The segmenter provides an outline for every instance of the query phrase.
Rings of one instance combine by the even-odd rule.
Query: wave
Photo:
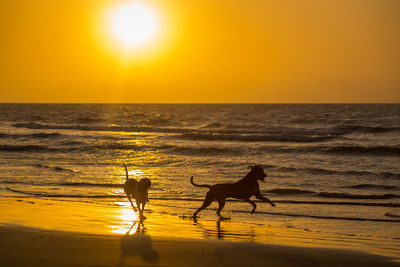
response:
[[[342,154],[363,154],[382,155],[387,155],[400,156],[400,147],[382,146],[367,147],[361,146],[336,146],[338,147],[333,147],[325,149],[324,151],[326,152],[330,152]]]
[[[324,198],[332,198],[355,199],[387,199],[400,198],[400,195],[392,194],[370,195],[362,195],[346,193],[326,192],[317,192],[308,190],[304,190],[289,188],[278,188],[267,191],[267,193],[268,193],[276,195],[306,195]]]
[[[400,188],[396,186],[385,185],[373,184],[359,184],[357,185],[348,186],[344,186],[341,188],[359,189],[372,189],[389,190],[397,190]]]
[[[153,125],[169,125],[173,123],[170,119],[161,117],[154,117],[156,118],[151,118],[146,121],[146,124]]]
[[[62,186],[83,187],[97,187],[114,188],[122,188],[125,186],[122,184],[102,183],[91,183],[77,182],[74,182],[70,183],[60,183],[56,185],[60,185]]]
[[[304,190],[289,188],[277,188],[266,191],[269,194],[273,194],[278,196],[297,195],[304,195],[323,198],[333,198],[361,200],[364,199],[366,200],[371,199],[389,199],[400,198],[400,195],[392,194],[384,194],[376,195],[378,194],[367,195],[363,195],[347,193],[327,192],[317,192],[309,190]],[[30,185],[51,186],[60,186],[83,187],[95,187],[118,188],[123,188],[123,184],[103,183],[97,183],[75,182],[67,182],[65,183],[58,183],[36,184],[32,184]],[[19,181],[5,181],[1,183],[12,184],[27,184]],[[90,195],[87,196],[75,195],[72,197],[94,197]],[[28,192],[14,191],[20,193],[26,193]],[[108,195],[104,195],[104,197],[111,197]],[[14,189],[6,188],[11,191]],[[66,197],[68,196],[62,195],[58,195],[61,196]],[[101,197],[100,195],[95,197]]]
[[[62,136],[62,134],[58,133],[34,133],[30,135],[27,135],[34,138],[48,138],[52,137],[53,138]]]
[[[16,123],[12,126],[17,128],[40,129],[55,129],[68,130],[91,131],[112,131],[135,132],[157,132],[172,133],[176,133],[189,132],[194,130],[189,129],[175,128],[157,128],[149,126],[128,126],[106,125],[79,125],[81,124],[75,125],[56,125],[44,124],[32,122],[26,123]]]
[[[100,149],[109,149],[126,150],[134,149],[137,150],[147,148],[151,148],[147,146],[140,146],[127,144],[115,143],[110,143],[108,144],[96,145],[91,148]]]
[[[217,134],[246,134],[269,135],[283,135],[282,139],[286,136],[299,136],[310,137],[326,139],[333,138],[344,133],[330,128],[310,128],[277,127],[269,126],[261,127],[258,125],[254,125],[254,127],[248,127],[248,125],[235,125],[235,127],[224,127],[219,123],[211,123],[202,127],[200,125],[201,131],[197,128],[183,128],[175,127],[181,124],[180,123],[176,123],[164,118],[154,118],[156,119],[145,121],[140,123],[140,126],[128,125],[121,126],[117,125],[104,125],[64,124],[46,124],[33,122],[15,123],[12,126],[17,128],[40,129],[60,129],[69,130],[92,131],[114,131],[137,132],[155,132],[188,134],[199,133],[208,134],[212,133]],[[157,125],[176,125],[173,127],[157,127]]]
[[[17,152],[52,152],[91,151],[99,149],[122,150],[165,150],[172,153],[176,153],[188,155],[208,155],[226,153],[233,154],[246,153],[243,149],[235,147],[223,147],[218,144],[206,146],[189,146],[167,145],[155,146],[137,145],[122,143],[110,143],[90,144],[82,142],[66,142],[52,147],[41,145],[0,145],[0,151]],[[332,153],[342,155],[351,155],[356,154],[380,156],[400,156],[400,147],[391,147],[381,146],[373,147],[351,146],[345,146],[329,147],[325,146],[287,147],[259,146],[253,151],[265,152],[287,153]],[[318,174],[334,174],[357,175],[369,175],[374,173],[354,171],[339,171],[320,169],[316,168],[300,169],[289,167],[281,167],[280,171],[294,171],[301,170]],[[400,178],[400,174],[395,174],[388,172],[381,172],[378,176],[389,178]]]
[[[227,154],[234,154],[243,153],[243,152],[237,149],[233,148],[225,148],[212,146],[200,147],[183,147],[179,146],[165,145],[167,146],[162,146],[159,148],[164,149],[169,151],[169,152],[187,155],[206,155]]]
[[[21,146],[15,145],[0,145],[0,151],[15,152],[34,152],[53,151],[57,151],[58,149],[44,146],[36,145],[19,145]]]
[[[314,146],[292,147],[278,147],[266,146],[262,146],[258,149],[268,152],[285,153],[310,153],[327,154],[350,155],[360,155],[383,156],[400,156],[400,146],[391,147],[393,146],[375,146],[371,147],[357,146],[335,146],[331,147],[327,146]]]
[[[84,116],[79,116],[74,118],[70,121],[72,122],[79,123],[90,123],[101,122],[102,120],[103,119],[94,116],[90,117]]]
[[[363,221],[382,222],[391,222],[400,223],[400,220],[383,219],[373,218],[350,217],[332,216],[320,216],[316,215],[298,214],[287,213],[271,212],[262,212],[256,211],[255,213],[259,214],[274,215],[282,216],[299,217],[313,218],[320,219],[341,220]],[[238,212],[249,212],[247,211],[235,211]]]
[[[319,193],[315,196],[326,198],[336,198],[355,199],[387,199],[400,198],[400,195],[393,194],[373,195],[360,195],[345,193],[324,192],[323,192]]]
[[[332,136],[345,135],[351,133],[381,133],[400,132],[400,127],[396,126],[368,125],[358,122],[348,125],[342,124],[338,124],[338,120],[334,120],[335,125],[332,124],[328,125],[325,116],[321,121],[321,116],[312,116],[305,118],[296,118],[296,125],[300,121],[307,125],[310,122],[321,125],[321,127],[304,127],[277,126],[276,121],[272,120],[269,126],[266,122],[254,121],[243,121],[249,117],[252,112],[241,110],[237,120],[223,120],[223,117],[217,117],[211,120],[198,115],[205,111],[197,110],[201,113],[189,113],[203,124],[198,126],[193,129],[173,129],[173,132],[180,133],[196,131],[198,128],[220,133],[256,133],[284,135],[303,135],[307,136],[320,135],[334,135]],[[171,111],[166,115],[162,112],[158,113],[144,111],[136,113],[132,110],[126,110],[122,114],[111,112],[109,114],[124,118],[128,118],[147,117],[136,122],[140,127],[129,125],[119,126],[115,125],[109,126],[115,118],[106,116],[100,116],[98,112],[87,112],[91,109],[82,109],[72,115],[69,114],[60,120],[58,124],[35,123],[34,120],[41,121],[43,118],[30,115],[26,118],[32,120],[31,122],[14,123],[14,127],[37,129],[66,129],[87,130],[100,131],[104,130],[127,131],[135,130],[168,132],[172,129],[164,128],[153,128],[152,125],[159,126],[168,125],[177,126],[189,118],[179,110]],[[279,120],[279,117],[274,118]]]
[[[41,133],[23,134],[10,134],[0,133],[0,138],[40,138],[38,139],[47,138],[57,138],[63,136],[63,134],[59,133]]]
[[[218,122],[212,122],[208,124],[201,127],[202,128],[218,128],[222,127],[222,124]]]
[[[22,184],[26,185],[43,186],[57,186],[78,187],[95,187],[114,188],[123,188],[124,184],[103,183],[95,183],[75,182],[55,183],[40,183],[21,181],[1,181],[0,183],[5,184]],[[15,189],[8,188],[8,190],[13,190]],[[28,192],[24,192],[22,193],[26,193]]]
[[[307,172],[311,174],[324,175],[335,175],[356,176],[372,176],[376,177],[387,178],[400,179],[400,174],[396,173],[386,172],[382,172],[378,173],[366,171],[344,171],[332,170],[321,168],[308,168],[290,167],[286,167],[272,166],[269,168],[278,170],[284,172]]]
[[[77,173],[77,171],[71,169],[59,167],[58,166],[52,167],[46,165],[40,164],[35,164],[32,166],[39,168],[43,168],[52,169],[56,171],[63,172],[70,172]]]
[[[297,204],[301,204],[322,205],[339,205],[364,206],[369,206],[390,207],[400,207],[400,203],[384,203],[378,202],[380,203],[366,202],[357,202],[351,201],[353,202],[343,201],[311,201],[291,200],[274,200],[274,203],[280,203]]]
[[[102,144],[96,145],[87,145],[87,143],[77,142],[68,142],[66,143],[61,143],[60,146],[55,147],[51,147],[40,145],[0,145],[0,151],[15,152],[60,152],[83,151],[91,151],[99,149],[100,150],[128,150],[132,149],[134,150],[155,149],[159,149],[164,147],[140,146],[117,143]]]
[[[300,143],[313,142],[319,142],[333,139],[338,137],[331,135],[317,136],[295,135],[284,135],[286,134],[280,135],[236,135],[232,134],[228,135],[218,134],[208,133],[210,134],[198,133],[187,133],[176,136],[177,138],[193,140],[208,141],[232,141],[255,142],[296,142]]]
[[[339,125],[334,127],[331,129],[338,131],[342,131],[346,133],[358,132],[369,133],[379,133],[396,132],[400,131],[400,127],[388,127],[372,126],[352,125]]]
[[[155,151],[160,150],[164,150],[170,153],[173,153],[189,155],[211,155],[229,153],[229,154],[236,153],[242,153],[242,151],[234,148],[221,147],[215,146],[206,146],[192,147],[186,146],[164,145],[158,146],[136,145],[120,143],[108,143],[88,145],[87,143],[82,143],[82,145],[75,144],[73,145],[51,147],[40,145],[0,145],[0,151],[15,152],[61,152],[82,151],[105,150],[133,150],[137,151],[150,150]]]
[[[87,145],[87,143],[80,141],[68,140],[70,141],[64,141],[59,143],[60,145],[65,146],[72,146]]]
[[[256,214],[267,215],[284,216],[295,217],[312,218],[319,219],[340,220],[362,221],[379,222],[381,222],[400,223],[400,220],[390,219],[371,218],[359,217],[354,217],[332,216],[316,215],[302,214],[298,214],[283,212],[275,212],[259,211],[255,211]],[[170,207],[181,208],[180,206],[172,205],[159,204],[153,204],[153,205],[164,206]],[[247,210],[234,210],[233,213],[244,213],[248,214],[250,212]],[[211,210],[216,210],[216,208],[208,208]],[[396,217],[398,216],[394,216],[392,217]],[[384,214],[387,216],[389,215]]]
[[[388,217],[400,218],[400,215],[398,215],[387,212],[388,213],[383,214]]]
[[[274,200],[275,203],[299,204],[318,205],[329,205],[352,206],[365,206],[388,207],[400,207],[400,203],[366,202],[362,202],[334,201],[325,201],[293,200]],[[62,194],[40,193],[31,192],[13,189],[8,187],[4,188],[12,192],[28,195],[40,197],[68,198],[123,198],[127,197],[123,194],[118,194],[112,195],[108,194],[88,195],[78,195]],[[121,184],[110,184],[72,183],[65,183],[64,186],[93,187],[104,187],[117,188],[121,188],[124,186]],[[202,202],[205,200],[201,198],[183,197],[152,197],[151,199],[157,200],[168,201],[183,201],[198,202]],[[242,200],[228,199],[227,202],[243,202]]]
[[[77,195],[71,194],[60,194],[42,193],[28,192],[26,191],[18,190],[7,187],[5,189],[15,193],[17,193],[34,196],[41,197],[51,197],[70,198],[119,198],[126,197],[126,196],[122,194],[110,195],[83,195],[75,194]]]
[[[298,200],[284,200],[280,199],[282,200],[274,200],[274,203],[300,204],[319,205],[337,205],[344,206],[348,205],[353,206],[367,206],[388,207],[400,207],[400,203],[396,203],[370,202],[358,202],[350,201],[352,202],[344,201],[320,201]],[[205,199],[190,198],[186,198],[182,197],[178,198],[156,197],[155,197],[150,198],[155,200],[176,201],[180,201],[199,202],[203,202],[204,200]],[[243,202],[243,200],[231,199],[227,199],[227,202]],[[263,201],[255,200],[255,202],[261,202]]]
[[[292,188],[285,189],[281,189],[277,188],[279,189],[273,189],[266,192],[278,195],[297,195],[312,194],[316,194],[314,193],[316,192],[307,190],[291,189]]]

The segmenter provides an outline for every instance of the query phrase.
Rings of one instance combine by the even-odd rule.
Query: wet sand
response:
[[[41,230],[33,228],[2,226],[0,230],[0,259],[3,266],[146,266],[150,265],[171,266],[353,266],[400,266],[385,257],[347,250],[341,250],[271,245],[267,245],[256,243],[174,238],[154,238],[144,233],[137,233],[119,236],[115,235],[97,235],[67,232]]]
[[[163,214],[162,207],[152,203],[146,215],[149,218],[140,224],[129,206],[115,206],[35,198],[22,197],[1,197],[0,206],[0,261],[2,266],[144,266],[150,265],[171,266],[353,266],[400,266],[395,258],[398,241],[364,240],[358,238],[307,232],[284,228],[275,225],[252,227],[233,221],[209,221],[200,219],[196,222],[182,215]],[[265,238],[260,242],[253,242],[255,236]]]

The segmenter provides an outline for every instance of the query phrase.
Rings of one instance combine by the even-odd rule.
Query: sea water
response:
[[[206,184],[234,182],[245,176],[250,165],[261,164],[268,175],[265,182],[260,182],[261,193],[276,203],[276,208],[266,203],[257,202],[257,212],[251,216],[251,204],[234,200],[228,201],[222,213],[236,223],[257,222],[261,227],[277,221],[286,227],[325,233],[334,233],[363,237],[377,237],[397,241],[400,237],[400,105],[396,104],[0,104],[0,193],[8,196],[13,195],[116,206],[128,204],[121,187],[126,178],[122,163],[128,164],[130,178],[149,178],[152,182],[147,212],[161,212],[187,219],[202,203],[207,189],[192,186],[189,179],[192,175],[197,183]],[[201,220],[216,220],[215,204],[200,213]]]

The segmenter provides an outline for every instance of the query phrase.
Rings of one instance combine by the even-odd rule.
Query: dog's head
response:
[[[257,165],[253,165],[255,166],[250,166],[248,167],[252,170],[250,172],[255,176],[257,180],[265,181],[265,177],[267,177],[267,174],[265,173],[263,168],[261,167],[263,166]]]
[[[149,187],[150,189],[151,185],[151,181],[147,178],[143,178],[139,180],[138,185],[140,189],[148,190]]]

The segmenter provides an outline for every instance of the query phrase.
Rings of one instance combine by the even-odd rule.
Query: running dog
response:
[[[202,185],[194,183],[192,175],[190,180],[192,185],[199,187],[204,187],[209,188],[204,201],[201,207],[193,214],[193,218],[196,218],[198,213],[203,209],[209,206],[214,200],[218,201],[219,206],[217,210],[217,215],[222,219],[226,219],[220,214],[225,204],[226,198],[230,197],[243,200],[251,204],[253,207],[251,214],[255,213],[256,206],[255,202],[251,201],[250,197],[254,196],[258,199],[268,202],[271,206],[275,207],[275,204],[265,197],[261,195],[259,186],[258,181],[265,181],[264,177],[267,177],[267,174],[265,174],[264,170],[259,164],[254,166],[249,166],[250,172],[242,179],[235,183],[230,183],[210,185]]]
[[[142,220],[146,218],[143,214],[144,209],[147,201],[148,202],[149,202],[148,197],[148,190],[151,186],[151,181],[147,178],[143,178],[138,181],[136,179],[130,178],[129,177],[128,170],[125,164],[123,163],[126,173],[126,181],[124,185],[124,191],[127,196],[128,200],[130,201],[131,205],[135,212],[138,210],[139,211],[140,219]],[[135,207],[132,201],[132,198],[136,200],[137,209]]]

